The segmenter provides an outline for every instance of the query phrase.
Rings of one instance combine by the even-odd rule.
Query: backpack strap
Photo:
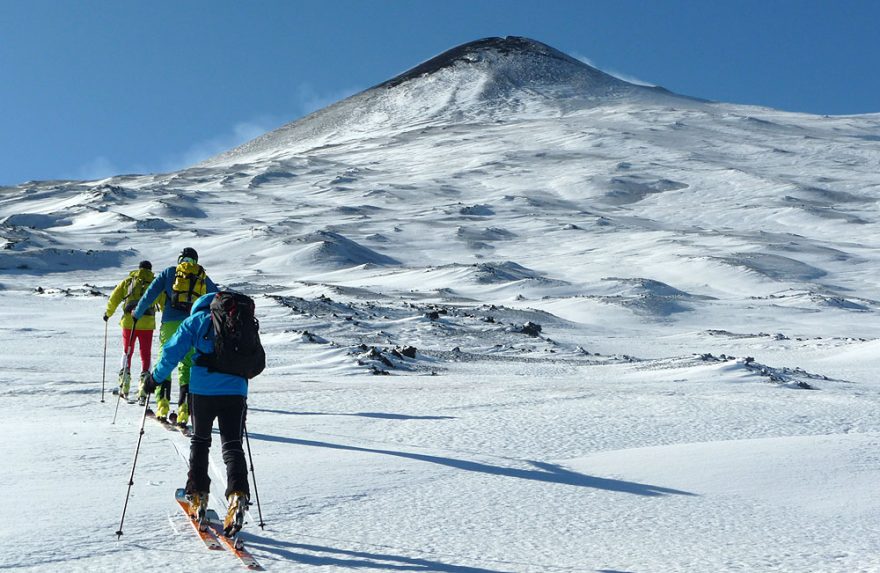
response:
[[[215,357],[213,353],[204,353],[196,348],[195,355],[193,358],[193,364],[205,367],[211,372],[214,362]],[[207,340],[211,338],[211,334],[215,331],[214,320],[211,311],[207,310],[208,318],[204,332],[198,337],[203,340]]]
[[[137,278],[132,275],[123,280],[128,282],[128,285],[126,289],[126,293],[122,300],[124,302],[132,296],[134,292],[134,288]]]
[[[129,281],[126,293],[121,302],[123,303],[122,308],[125,313],[129,313],[133,312],[150,283],[142,278],[137,271],[133,271],[125,281]],[[144,313],[145,316],[152,316],[156,313],[152,304]],[[135,293],[138,286],[140,286],[140,294],[135,297]]]
[[[204,274],[204,270],[202,266],[198,265],[196,272],[191,275],[189,282],[189,286],[187,296],[187,300],[192,301],[194,300],[195,289],[200,278]]]

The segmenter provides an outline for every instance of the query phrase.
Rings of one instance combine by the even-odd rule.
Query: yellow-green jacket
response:
[[[134,323],[131,312],[136,306],[141,295],[154,278],[153,272],[148,269],[140,268],[131,272],[128,277],[119,283],[110,296],[105,313],[107,317],[112,316],[118,306],[123,304],[123,313],[120,323],[123,329],[131,329]],[[162,293],[144,315],[137,322],[135,330],[155,330],[155,311],[160,310],[166,294]],[[140,288],[136,288],[132,291],[132,281],[140,281]]]

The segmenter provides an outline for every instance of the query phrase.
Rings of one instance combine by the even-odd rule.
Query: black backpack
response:
[[[260,341],[259,332],[259,323],[254,314],[255,306],[253,299],[240,293],[227,291],[216,293],[210,304],[211,319],[215,336],[213,353],[199,356],[196,360],[196,364],[207,368],[212,371],[236,375],[250,379],[260,374],[265,369],[265,353]]]

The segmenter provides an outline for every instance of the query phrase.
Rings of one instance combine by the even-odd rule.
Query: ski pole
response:
[[[104,397],[105,391],[106,369],[107,350],[108,332],[108,321],[105,321],[105,333],[104,340],[103,357],[102,380],[102,386],[101,403],[105,403]]]
[[[252,474],[252,479],[254,487],[254,492],[258,510],[260,521],[259,525],[261,529],[265,529],[265,523],[262,516],[261,508],[254,470],[254,466],[250,448],[248,432],[245,423],[244,430],[244,434],[248,452],[248,456],[250,464],[250,470]]]
[[[149,410],[150,396],[147,395],[140,427],[139,434],[131,470],[126,497],[124,505],[121,519],[118,531],[116,533],[118,541],[123,534],[123,525],[130,495],[131,489],[134,483],[133,479],[135,472],[136,464],[144,432],[145,422]]]
[[[136,321],[132,326],[131,333],[128,344],[129,348],[126,354],[125,362],[123,364],[123,371],[125,370],[126,364],[130,365],[130,361],[133,354],[134,349],[135,331]],[[122,398],[121,386],[117,396],[116,406],[112,423],[114,426],[116,420],[120,401]]]

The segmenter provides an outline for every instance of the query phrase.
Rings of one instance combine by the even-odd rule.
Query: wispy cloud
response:
[[[91,181],[124,174],[138,174],[171,172],[197,164],[213,156],[238,146],[275,128],[283,123],[282,119],[266,117],[237,123],[223,133],[193,144],[177,155],[164,154],[166,159],[158,159],[150,162],[135,164],[122,164],[102,155],[89,161],[73,171],[66,179]],[[156,155],[162,155],[162,150]]]
[[[652,87],[656,87],[656,84],[644,81],[633,76],[610,69],[604,68],[600,66],[587,57],[577,54],[573,54],[573,57],[590,66],[600,70],[621,80],[638,85]]]
[[[101,179],[120,174],[121,172],[118,166],[105,156],[99,156],[82,165],[69,175],[64,177],[65,179],[84,180],[94,180]]]
[[[181,154],[165,162],[161,171],[173,171],[194,165],[218,154],[232,149],[265,133],[280,126],[285,120],[264,115],[263,117],[237,123],[230,128],[219,134],[210,138],[194,143]]]
[[[358,88],[348,88],[326,92],[321,92],[308,83],[301,83],[297,88],[292,99],[292,113],[286,117],[265,115],[249,120],[240,122],[218,135],[192,145],[178,157],[165,162],[161,171],[173,171],[194,165],[216,155],[234,148],[279,127],[325,107],[360,91]]]
[[[361,91],[364,88],[352,87],[344,88],[327,92],[320,92],[308,83],[302,83],[297,87],[296,102],[296,106],[303,115],[307,115],[313,112],[333,104]]]
[[[69,179],[95,180],[125,173],[141,173],[170,172],[192,166],[221,153],[232,149],[281,126],[346,98],[362,90],[362,88],[352,87],[329,91],[320,91],[311,84],[304,82],[297,87],[291,99],[291,113],[288,117],[265,115],[239,122],[211,137],[194,143],[178,154],[170,156],[166,154],[166,159],[156,161],[153,165],[123,166],[105,156],[99,156],[78,168]]]

